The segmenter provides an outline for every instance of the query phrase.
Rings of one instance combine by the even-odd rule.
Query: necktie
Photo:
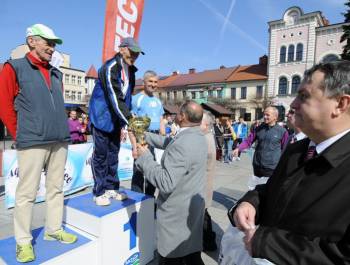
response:
[[[305,157],[305,161],[306,161],[316,156],[317,152],[316,151],[316,146],[314,145],[310,146],[309,146]]]

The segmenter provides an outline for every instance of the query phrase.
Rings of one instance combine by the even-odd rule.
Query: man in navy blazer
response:
[[[290,106],[295,110],[295,123],[309,138],[288,146],[274,172],[266,184],[257,186],[255,190],[249,191],[230,212],[236,227],[245,233],[243,240],[248,251],[253,258],[265,258],[275,264],[350,264],[350,208],[348,204],[350,200],[350,96],[350,61],[339,61],[330,63],[319,64],[306,71],[297,96]]]

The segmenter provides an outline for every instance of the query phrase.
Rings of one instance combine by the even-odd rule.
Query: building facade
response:
[[[291,7],[285,11],[282,19],[269,22],[269,46],[268,79],[268,90],[267,97],[272,98],[275,105],[279,105],[286,109],[288,109],[291,102],[295,96],[305,70],[320,62],[326,62],[339,59],[342,52],[342,46],[340,39],[343,32],[342,27],[343,23],[330,25],[327,19],[319,12],[304,13],[302,9],[298,7]]]

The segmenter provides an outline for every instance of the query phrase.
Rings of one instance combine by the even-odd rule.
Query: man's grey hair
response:
[[[144,74],[143,76],[143,80],[145,80],[151,77],[158,77],[157,73],[155,71],[151,70],[147,70]]]
[[[279,114],[278,108],[274,107],[276,106],[271,105],[269,106],[268,106],[264,109],[267,110],[265,109],[271,108],[276,116],[277,118]]]
[[[326,96],[331,97],[337,97],[341,96],[345,94],[350,95],[350,61],[340,60],[342,61],[338,61],[326,63],[320,63],[315,65],[311,68],[305,71],[304,76],[303,82],[311,83],[312,75],[317,71],[321,71],[324,75],[324,79],[321,85],[320,89],[324,92]]]
[[[30,46],[29,43],[28,39],[31,38],[35,40],[38,40],[43,39],[39,36],[37,36],[33,35],[35,36],[30,36],[26,37],[26,43],[30,50],[33,50],[33,47]]]
[[[213,124],[214,126],[215,119],[213,115],[213,114],[208,111],[204,110],[202,120],[202,122],[205,122],[208,126],[210,132],[213,128]]]
[[[186,100],[185,103],[182,104],[180,108],[180,113],[185,114],[187,118],[188,121],[192,123],[201,123],[203,115],[203,110],[201,106],[202,105],[200,105],[194,101],[190,100]]]

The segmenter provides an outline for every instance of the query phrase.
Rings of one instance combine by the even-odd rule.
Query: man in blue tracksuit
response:
[[[120,137],[121,129],[126,125],[128,125],[128,121],[131,116],[130,110],[131,106],[132,93],[135,85],[135,73],[137,69],[134,64],[140,53],[144,54],[135,40],[129,37],[122,40],[117,54],[109,60],[99,69],[98,78],[91,97],[89,105],[89,114],[94,144],[94,147],[91,166],[94,179],[94,185],[93,190],[94,200],[97,205],[105,206],[110,204],[110,199],[125,200],[127,195],[119,192],[119,179],[117,174],[118,164],[118,155],[120,147]]]

